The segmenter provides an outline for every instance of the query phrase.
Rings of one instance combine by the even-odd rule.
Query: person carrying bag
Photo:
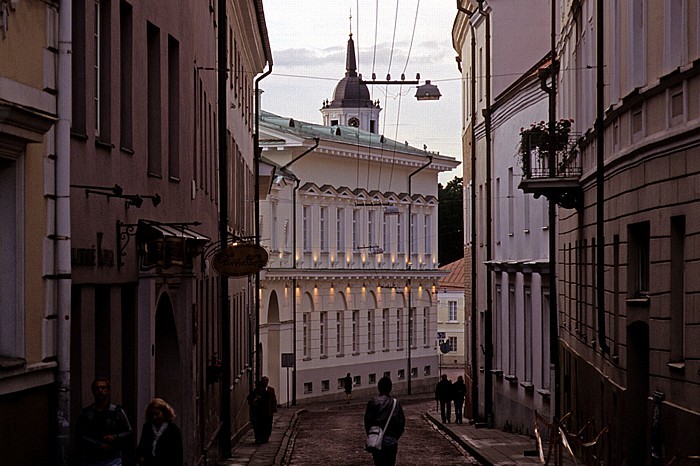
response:
[[[400,403],[390,396],[392,385],[391,379],[384,377],[378,383],[379,395],[368,402],[364,418],[365,431],[367,435],[365,446],[365,450],[372,453],[375,466],[395,466],[398,449],[398,442],[405,429],[405,417]]]

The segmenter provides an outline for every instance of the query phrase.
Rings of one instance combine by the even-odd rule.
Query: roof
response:
[[[328,106],[331,108],[370,108],[375,106],[370,97],[370,93],[367,86],[358,75],[356,71],[356,61],[354,45],[351,33],[350,35],[347,46],[346,63],[346,70],[345,77],[340,80],[335,89],[333,99]]]
[[[266,127],[277,132],[306,139],[318,137],[322,140],[344,143],[358,147],[409,154],[425,157],[432,156],[437,163],[438,158],[441,162],[454,162],[454,167],[458,166],[460,162],[451,157],[438,154],[411,146],[406,142],[402,143],[388,138],[382,135],[370,132],[354,127],[341,125],[327,126],[297,120],[288,117],[284,117],[262,110],[260,114],[260,121],[261,127]],[[267,134],[261,129],[260,147],[274,147],[283,144],[283,139]]]
[[[439,268],[439,270],[449,272],[438,281],[438,288],[448,290],[465,290],[465,277],[464,258],[462,258]]]

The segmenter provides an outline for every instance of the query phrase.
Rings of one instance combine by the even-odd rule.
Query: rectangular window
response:
[[[533,343],[532,323],[533,319],[532,312],[532,302],[531,291],[529,287],[525,287],[524,292],[524,346],[523,357],[525,358],[524,379],[527,383],[532,381],[533,365]]]
[[[515,209],[514,182],[515,178],[513,168],[509,166],[508,173],[508,235],[513,237],[515,229]]]
[[[636,298],[648,295],[650,282],[649,278],[650,264],[650,226],[649,222],[644,222],[628,226],[628,289],[631,297]]]
[[[430,376],[431,374],[431,366],[429,365],[425,366],[424,367],[424,376]]]
[[[429,319],[428,317],[429,313],[429,309],[428,307],[424,307],[423,312],[423,327],[422,325],[423,333],[423,345],[428,345],[429,325]]]
[[[451,353],[457,351],[457,346],[458,342],[457,337],[448,337],[448,342]]]
[[[180,97],[179,42],[171,36],[168,36],[168,144],[168,174],[171,180],[179,180],[180,177],[179,164],[180,119],[179,121],[180,109]]]
[[[415,348],[416,340],[416,317],[415,319],[416,308],[412,306],[409,310],[409,317],[408,328],[409,326],[408,337],[409,339],[408,344],[411,348]]]
[[[412,369],[411,367],[411,378],[415,378],[418,377],[418,369],[417,367],[413,367]]]
[[[321,252],[328,252],[328,231],[329,227],[328,222],[328,208],[324,206],[320,208],[320,216],[319,220],[320,226],[320,248]]]
[[[389,346],[389,309],[385,307],[382,311],[382,349],[387,350]]]
[[[377,383],[376,376],[375,372],[368,375],[368,381],[369,385],[373,385]]]
[[[338,208],[336,211],[336,247],[337,253],[345,253],[345,210],[342,208]]]
[[[418,218],[417,214],[411,214],[410,218],[410,222],[409,231],[411,237],[409,243],[409,247],[411,252],[411,256],[415,256],[418,252],[417,245],[417,232],[418,224],[417,226]],[[412,261],[412,258],[409,258],[409,261]]]
[[[516,312],[515,291],[514,287],[509,287],[508,302],[508,339],[509,355],[508,374],[512,375],[516,375],[517,366],[516,361],[518,349],[517,344],[517,330],[516,325],[517,321],[516,316]],[[498,344],[498,341],[493,343]]]
[[[132,134],[133,128],[132,118],[133,64],[133,30],[132,7],[130,4],[123,0],[120,3],[120,146],[125,149],[132,150],[133,146]]]
[[[24,280],[23,266],[24,268],[22,237],[18,232],[17,225],[22,225],[24,212],[21,208],[23,197],[22,181],[24,176],[15,160],[0,157],[0,216],[3,220],[0,224],[0,271],[3,283],[0,295],[0,318],[3,322],[0,326],[0,355],[12,358],[23,358],[25,353],[24,344],[24,325],[22,300],[20,291]]]
[[[321,390],[324,391],[329,391],[330,389],[330,387],[329,380],[322,380],[321,384],[322,384]]]
[[[162,115],[161,94],[161,78],[160,74],[161,66],[160,43],[160,30],[156,26],[149,22],[147,26],[147,112],[148,120],[147,124],[148,144],[148,175],[162,176],[161,147],[161,119]]]
[[[543,337],[540,342],[541,346],[540,350],[542,355],[541,362],[542,371],[541,374],[541,385],[543,389],[549,389],[550,385],[550,370],[549,321],[549,310],[550,306],[549,299],[549,291],[546,289],[542,289],[542,305],[541,334]]]
[[[430,232],[431,226],[431,216],[428,214],[424,216],[423,234],[424,236],[424,251],[425,255],[432,255],[431,230]]]
[[[303,354],[305,358],[311,357],[310,356],[311,330],[310,313],[304,312],[302,318]]]
[[[305,394],[309,394],[313,393],[313,383],[311,382],[305,382],[304,385],[304,392]]]
[[[303,206],[302,211],[302,244],[303,252],[309,252],[311,248],[311,210],[310,206]]]
[[[402,216],[404,216],[400,213],[396,216],[397,224],[396,222],[397,232],[397,253],[401,254],[405,252],[404,234],[403,230],[404,230],[402,223]]]
[[[72,111],[71,128],[72,132],[82,135],[86,135],[86,112],[85,110],[87,102],[86,90],[87,86],[86,81],[86,71],[87,45],[86,43],[88,39],[86,29],[86,7],[85,2],[75,2],[72,6],[72,52],[71,56],[72,98]]]
[[[399,369],[397,373],[397,378],[398,380],[402,380],[405,379],[405,370],[403,369]]]
[[[344,332],[343,331],[343,313],[339,311],[336,314],[336,351],[337,355],[343,355]]]
[[[685,216],[673,216],[671,220],[670,257],[671,261],[670,292],[671,326],[669,334],[670,342],[670,361],[675,362],[681,361],[685,359],[685,258],[685,248],[686,220]]]
[[[270,245],[272,251],[278,251],[278,229],[277,206],[277,202],[271,201],[270,204],[271,215],[270,234]]]
[[[403,309],[399,308],[396,311],[396,348],[398,349],[402,348],[402,326],[403,328],[402,321],[402,310]]]
[[[668,93],[669,125],[673,125],[684,122],[685,108],[684,89],[682,84],[673,88],[669,89]]]
[[[353,377],[353,387],[357,387],[361,386],[361,376],[357,375]]]
[[[360,213],[358,209],[354,209],[352,213],[352,241],[353,251],[359,251],[360,241],[361,241],[359,227],[360,229],[360,221],[359,217]]]
[[[352,312],[352,350],[353,354],[358,353],[359,347],[359,311],[356,310]]]
[[[327,327],[326,329],[327,321],[327,312],[320,312],[319,317],[319,334],[320,356],[326,356],[327,352]]]
[[[500,285],[495,285],[495,299],[493,305],[494,309],[493,322],[494,343],[500,343],[501,338],[497,337],[502,334],[501,324],[503,320],[502,313],[502,293]],[[493,356],[495,363],[495,368],[499,369],[503,369],[503,352],[499,345],[501,344],[493,344]],[[484,315],[482,311],[481,315],[480,326],[479,328],[484,329],[483,324]]]
[[[452,322],[456,322],[457,320],[457,301],[448,301],[448,321]]]
[[[390,373],[391,375],[390,371],[386,371],[383,373],[383,377],[390,378],[391,378]]]
[[[367,246],[371,247],[376,246],[375,231],[375,222],[376,212],[371,210],[368,213],[368,242]]]
[[[374,347],[375,336],[374,331],[374,310],[367,310],[367,325],[368,339],[368,343],[367,347],[368,351],[373,352],[375,348]]]
[[[390,228],[390,220],[388,217],[384,217],[383,228],[383,249],[387,254],[391,251]]]

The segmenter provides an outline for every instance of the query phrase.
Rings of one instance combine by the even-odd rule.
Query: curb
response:
[[[476,447],[454,432],[450,429],[444,426],[444,424],[436,419],[430,412],[426,412],[425,414],[428,420],[435,425],[438,429],[446,434],[455,441],[479,462],[483,466],[494,466],[494,464],[484,456],[480,452]]]
[[[305,409],[299,409],[293,413],[282,440],[279,448],[274,458],[273,463],[274,466],[280,466],[288,463],[288,457],[293,449],[294,442],[293,441],[296,435],[296,431],[299,420],[299,416],[308,411]]]

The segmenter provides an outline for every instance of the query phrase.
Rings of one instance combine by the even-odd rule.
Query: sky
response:
[[[379,132],[392,139],[435,152],[461,160],[461,98],[460,77],[452,44],[451,32],[456,13],[455,2],[449,0],[263,0],[264,10],[273,58],[272,74],[261,81],[262,109],[279,115],[322,125],[321,105],[325,99],[332,99],[335,86],[344,75],[347,44],[351,26],[358,62],[358,72],[368,81],[374,69],[378,80],[385,80],[388,72],[393,80],[398,80],[403,72],[410,81],[420,72],[420,85],[427,79],[438,86],[442,95],[439,101],[420,101],[415,100],[416,85],[369,86],[372,100],[379,99],[381,108]],[[442,184],[462,174],[461,164],[456,170],[440,174],[439,180]]]

